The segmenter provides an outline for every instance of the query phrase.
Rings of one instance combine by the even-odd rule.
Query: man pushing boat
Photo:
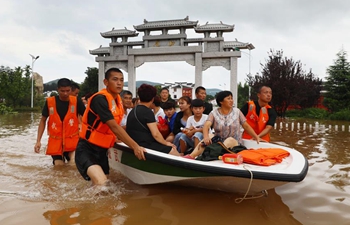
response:
[[[124,79],[122,71],[117,68],[111,68],[105,72],[105,76],[104,83],[106,88],[93,95],[89,100],[86,110],[82,119],[82,128],[80,132],[80,139],[77,146],[75,162],[78,170],[85,180],[91,180],[93,185],[103,185],[108,180],[109,168],[107,152],[110,147],[113,147],[117,137],[132,149],[136,157],[141,160],[145,160],[144,152],[147,152],[144,148],[139,146],[126,132],[120,125],[120,123],[124,115],[124,112],[120,95],[124,85]]]

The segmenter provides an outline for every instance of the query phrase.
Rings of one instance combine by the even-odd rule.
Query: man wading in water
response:
[[[70,96],[71,92],[71,81],[66,78],[62,78],[57,82],[59,96],[55,96],[47,98],[42,112],[42,116],[39,125],[37,135],[37,141],[34,147],[34,151],[38,153],[40,152],[42,135],[45,129],[47,118],[49,118],[48,125],[48,135],[49,133],[48,144],[46,154],[51,155],[55,166],[60,165],[64,165],[65,161],[74,164],[74,155],[79,137],[79,129],[78,114],[82,116],[85,110],[85,107],[81,99],[79,99],[75,96]]]
[[[121,99],[120,94],[124,85],[124,79],[123,74],[118,68],[110,68],[105,74],[104,85],[105,83],[106,88],[95,94],[91,97],[82,120],[82,129],[80,133],[80,139],[77,147],[75,160],[77,168],[85,180],[91,180],[93,185],[102,185],[106,183],[109,172],[109,167],[107,153],[108,149],[113,146],[116,140],[116,136],[133,150],[136,157],[141,160],[145,160],[144,152],[147,152],[144,148],[139,146],[126,132],[120,125],[121,122],[124,115],[124,111]]]

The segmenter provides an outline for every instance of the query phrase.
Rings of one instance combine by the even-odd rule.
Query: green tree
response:
[[[300,106],[301,109],[305,109],[314,107],[317,103],[321,95],[321,91],[323,87],[321,79],[315,77],[315,76],[310,70],[310,72],[301,77],[299,77],[299,82],[297,83],[298,87],[300,90],[297,96],[298,96],[295,102],[295,104]]]
[[[98,68],[94,67],[88,67],[85,73],[88,76],[83,80],[85,81],[81,84],[80,89],[81,95],[83,96],[89,93],[93,94],[97,92],[98,92]]]
[[[206,95],[205,101],[208,102],[212,101],[212,100],[216,98],[212,95],[208,94],[209,95]]]
[[[249,87],[247,83],[241,84],[241,82],[240,81],[237,87],[238,89],[238,94],[237,99],[238,103],[237,104],[237,108],[241,108],[247,101],[249,101],[250,97],[249,99]]]
[[[54,81],[56,82],[53,81],[47,84],[44,84],[44,90],[43,90],[44,92],[51,91],[56,91],[57,89],[57,81],[59,80]]]
[[[347,51],[342,50],[337,53],[337,58],[334,62],[334,65],[329,66],[327,70],[328,75],[326,78],[325,89],[327,92],[325,93],[324,104],[329,110],[333,112],[337,112],[346,109],[350,109],[350,65],[347,59]]]
[[[161,85],[157,85],[153,86],[155,87],[157,91],[157,95],[160,95],[161,89],[162,88]]]
[[[14,107],[21,106],[29,106],[31,97],[31,88],[30,67],[26,66],[24,69],[20,67],[16,67],[15,69],[11,69],[7,67],[6,68],[2,66],[0,69],[0,82],[1,94],[0,92],[1,98],[5,99],[7,105]]]
[[[0,99],[4,100],[6,96],[6,89],[8,82],[8,75],[11,71],[12,70],[8,67],[1,66],[0,69]]]
[[[288,107],[292,105],[297,105],[301,107],[309,107],[315,105],[320,96],[320,92],[322,85],[322,80],[315,77],[311,70],[309,73],[305,73],[302,68],[302,63],[299,61],[295,61],[291,58],[283,57],[283,51],[276,51],[270,50],[269,56],[265,65],[261,64],[263,68],[261,75],[257,74],[254,76],[248,76],[247,82],[252,88],[252,92],[251,96],[255,101],[257,97],[256,94],[259,88],[264,85],[270,86],[273,92],[272,104],[275,108],[278,115],[284,117]]]

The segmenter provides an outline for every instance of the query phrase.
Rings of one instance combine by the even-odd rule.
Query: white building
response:
[[[176,82],[174,83],[166,83],[160,86],[163,87],[161,88],[165,87],[169,89],[169,93],[172,99],[177,100],[183,96],[188,96],[193,99],[195,98],[195,88],[194,90],[195,85],[194,83],[182,82]]]

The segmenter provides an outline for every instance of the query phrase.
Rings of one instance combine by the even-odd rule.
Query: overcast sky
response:
[[[337,53],[342,49],[349,52],[350,44],[350,0],[246,0],[242,1],[224,0],[178,0],[174,1],[160,0],[134,0],[120,1],[104,0],[100,1],[90,0],[73,0],[69,1],[45,0],[0,0],[0,65],[12,67],[31,65],[31,59],[30,54],[41,57],[34,63],[34,71],[42,75],[45,82],[64,77],[70,78],[77,82],[84,82],[86,67],[98,67],[94,57],[88,52],[101,46],[108,46],[111,39],[105,39],[99,33],[109,31],[113,28],[118,29],[126,28],[133,31],[133,25],[141,25],[145,18],[149,21],[161,20],[182,19],[188,16],[190,21],[196,21],[200,24],[222,22],[226,24],[235,24],[234,32],[224,34],[225,41],[233,41],[236,37],[238,41],[251,43],[256,47],[251,52],[251,65],[250,69],[252,74],[260,73],[261,69],[260,63],[265,63],[270,49],[283,50],[285,56],[302,62],[304,71],[312,70],[318,77],[323,79],[326,75],[326,70],[328,66],[332,65]],[[147,63],[136,69],[137,80],[148,80],[162,83],[180,81],[194,82],[194,67],[184,62],[174,63]],[[203,85],[208,88],[229,88],[229,71],[220,67],[211,67],[203,73]],[[238,81],[244,82],[249,71],[249,60],[247,50],[238,61]],[[202,37],[203,35],[188,31],[188,37]],[[129,41],[140,41],[143,35],[142,31],[138,37],[130,38]]]

